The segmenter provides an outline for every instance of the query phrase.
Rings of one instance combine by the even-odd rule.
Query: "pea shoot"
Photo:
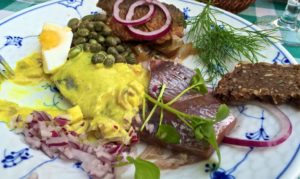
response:
[[[145,111],[146,107],[144,102],[142,117],[143,115],[144,122],[141,128],[142,131],[147,124],[148,124],[151,118],[158,107],[160,108],[160,118],[159,127],[156,133],[156,137],[161,140],[167,143],[174,144],[180,144],[180,135],[176,129],[172,126],[167,124],[162,124],[163,118],[163,111],[167,111],[177,116],[178,119],[191,129],[193,130],[194,135],[197,140],[204,140],[208,142],[215,150],[217,154],[218,158],[218,164],[220,164],[221,158],[220,152],[216,138],[214,127],[214,124],[226,118],[229,114],[229,108],[224,104],[220,105],[217,111],[215,116],[212,118],[205,118],[200,116],[192,115],[180,111],[170,106],[174,103],[182,96],[191,90],[195,90],[201,94],[207,93],[207,89],[203,78],[199,70],[197,69],[195,74],[192,78],[189,87],[184,90],[179,94],[172,100],[167,103],[163,103],[163,94],[167,86],[163,84],[160,90],[160,93],[157,99],[155,99],[149,95],[145,93],[145,99],[155,105],[150,112],[146,119],[144,119],[145,115]]]

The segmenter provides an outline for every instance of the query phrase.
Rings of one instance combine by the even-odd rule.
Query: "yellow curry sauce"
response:
[[[138,111],[143,99],[145,89],[148,83],[148,75],[146,70],[140,65],[130,65],[122,63],[115,63],[112,68],[107,68],[100,64],[95,65],[91,63],[91,58],[92,54],[88,53],[82,53],[82,54],[72,59],[68,60],[66,64],[58,70],[58,72],[52,76],[52,79],[64,97],[68,99],[73,105],[77,105],[80,107],[86,121],[88,121],[89,125],[86,130],[87,134],[97,138],[102,138],[108,141],[120,141],[126,144],[129,142],[130,138],[128,132],[131,126],[131,121]]]

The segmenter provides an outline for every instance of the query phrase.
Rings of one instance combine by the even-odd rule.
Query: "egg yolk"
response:
[[[53,48],[57,46],[60,42],[59,34],[55,31],[51,30],[43,30],[41,34],[40,35],[40,40],[42,47],[43,50],[48,50]]]

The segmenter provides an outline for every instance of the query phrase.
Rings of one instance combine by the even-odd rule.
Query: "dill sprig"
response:
[[[250,62],[254,63],[258,61],[258,57],[263,56],[259,51],[273,40],[279,40],[273,35],[276,29],[272,29],[256,31],[249,30],[247,26],[241,28],[235,27],[225,22],[216,19],[215,14],[217,11],[210,8],[210,3],[208,3],[200,14],[186,20],[186,25],[190,25],[190,29],[187,35],[188,40],[192,42],[194,47],[198,53],[198,60],[203,63],[206,68],[206,72],[211,79],[223,75],[228,72],[227,63],[230,62],[239,61],[248,59]]]

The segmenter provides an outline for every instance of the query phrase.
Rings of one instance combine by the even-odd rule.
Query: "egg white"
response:
[[[47,23],[43,26],[43,30],[50,30],[54,31],[58,34],[59,38],[60,41],[58,45],[50,49],[44,50],[42,48],[43,64],[43,68],[45,73],[49,74],[53,73],[66,62],[71,45],[73,36],[73,34],[70,28],[61,26],[54,24]]]

